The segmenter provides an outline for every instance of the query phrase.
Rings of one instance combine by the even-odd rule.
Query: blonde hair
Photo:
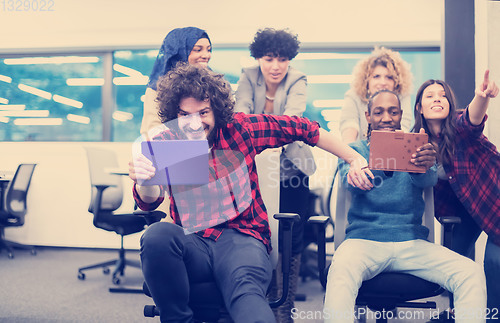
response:
[[[382,47],[376,47],[366,59],[359,61],[353,70],[353,81],[352,79],[351,87],[360,98],[363,101],[367,102],[370,95],[368,92],[368,85],[369,79],[372,74],[375,67],[380,66],[386,67],[393,78],[395,82],[394,92],[400,95],[405,95],[410,94],[412,82],[412,76],[410,64],[403,60],[398,52]]]

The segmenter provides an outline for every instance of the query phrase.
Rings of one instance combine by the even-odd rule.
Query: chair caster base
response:
[[[159,316],[159,312],[155,305],[145,305],[144,308],[144,315],[145,317],[149,317],[153,318],[157,316]]]

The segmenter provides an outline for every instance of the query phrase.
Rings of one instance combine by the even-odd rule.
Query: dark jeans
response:
[[[304,228],[308,218],[309,198],[309,177],[301,173],[294,176],[288,180],[280,182],[280,203],[279,208],[281,213],[297,213],[300,217],[300,221],[294,223],[292,231],[292,255],[302,254],[303,249],[307,246],[304,246]],[[281,228],[279,229],[279,251],[282,252],[282,239]]]
[[[500,321],[500,247],[493,242],[491,238],[488,238],[485,251],[484,264],[484,269],[486,278],[487,290],[487,305],[490,312],[488,318],[492,318],[496,319]]]
[[[146,230],[141,239],[141,257],[143,274],[154,301],[160,312],[160,318],[162,322],[192,322],[193,312],[188,306],[189,296],[189,283],[201,282],[215,280],[223,296],[227,310],[235,322],[276,322],[265,296],[272,276],[272,266],[265,246],[261,241],[232,229],[226,229],[216,241],[201,237],[195,234],[185,234],[181,227],[171,223],[159,222],[152,225]]]
[[[484,269],[486,278],[487,292],[487,305],[489,313],[488,318],[495,317],[500,320],[500,247],[493,242],[491,238],[488,238],[485,250],[484,261]],[[457,199],[457,203],[460,203],[460,209],[456,215],[461,218],[461,223],[454,226],[452,234],[452,245],[451,249],[456,252],[467,257],[472,258],[475,244],[482,231],[480,228]]]

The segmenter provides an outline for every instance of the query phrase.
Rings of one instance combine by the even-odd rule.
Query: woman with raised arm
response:
[[[347,143],[366,139],[368,126],[365,116],[368,100],[370,96],[379,91],[384,89],[396,92],[399,96],[403,112],[401,124],[402,130],[409,131],[412,124],[411,101],[410,96],[412,77],[409,64],[402,59],[399,53],[383,47],[376,48],[368,57],[358,62],[353,71],[353,78],[350,89],[345,93],[343,106],[341,111],[340,130],[343,141]]]
[[[197,65],[208,66],[211,57],[212,47],[210,39],[207,33],[203,30],[196,27],[184,27],[171,30],[164,39],[153,67],[149,80],[145,94],[143,119],[140,132],[144,134],[150,130],[161,125],[160,119],[158,115],[158,106],[156,100],[157,94],[156,92],[158,79],[172,69],[179,62],[186,62]]]
[[[301,116],[306,108],[306,90],[307,82],[305,74],[289,66],[291,61],[298,53],[300,43],[295,35],[287,30],[278,30],[267,28],[257,31],[250,46],[250,53],[258,62],[257,66],[244,68],[240,77],[236,94],[235,112],[243,112],[249,114],[269,114],[278,115]],[[303,241],[304,225],[308,215],[309,183],[309,177],[317,169],[313,156],[309,147],[301,142],[294,142],[283,149],[280,159],[280,212],[288,212],[300,214],[301,221],[294,224],[292,236],[292,256],[289,297],[286,302],[275,311],[278,322],[294,322],[291,318],[291,311],[294,306],[294,302],[301,260],[301,254],[305,247]],[[278,285],[282,282],[279,270],[276,276]],[[277,286],[276,290],[281,290],[283,286]]]
[[[484,259],[484,267],[487,285],[488,307],[489,313],[485,313],[486,318],[498,317],[500,306],[500,155],[494,145],[482,134],[487,117],[486,112],[490,98],[496,97],[499,91],[498,85],[489,79],[489,71],[487,70],[481,83],[476,90],[474,98],[465,109],[459,110],[452,90],[446,82],[439,80],[429,80],[423,83],[417,93],[414,113],[415,119],[414,131],[417,132],[423,128],[438,151],[438,182],[434,189],[435,201],[435,215],[438,220],[443,216],[449,215],[461,217],[461,223],[454,226],[452,237],[452,250],[469,257],[482,230],[488,235]]]

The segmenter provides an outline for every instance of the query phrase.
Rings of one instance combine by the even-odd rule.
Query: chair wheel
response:
[[[37,253],[37,252],[35,249],[31,249],[31,255],[36,255]]]
[[[81,280],[85,280],[85,276],[86,277],[84,273],[80,272],[78,274],[78,279]]]
[[[154,305],[145,305],[144,308],[144,315],[145,317],[149,317],[153,318],[158,315],[158,311]]]
[[[110,273],[110,269],[107,267],[103,267],[103,273],[107,275],[108,274]]]
[[[10,259],[14,259],[14,254],[10,252],[8,254],[8,258]]]
[[[119,285],[121,281],[119,277],[113,277],[112,279],[112,283],[116,285]]]

